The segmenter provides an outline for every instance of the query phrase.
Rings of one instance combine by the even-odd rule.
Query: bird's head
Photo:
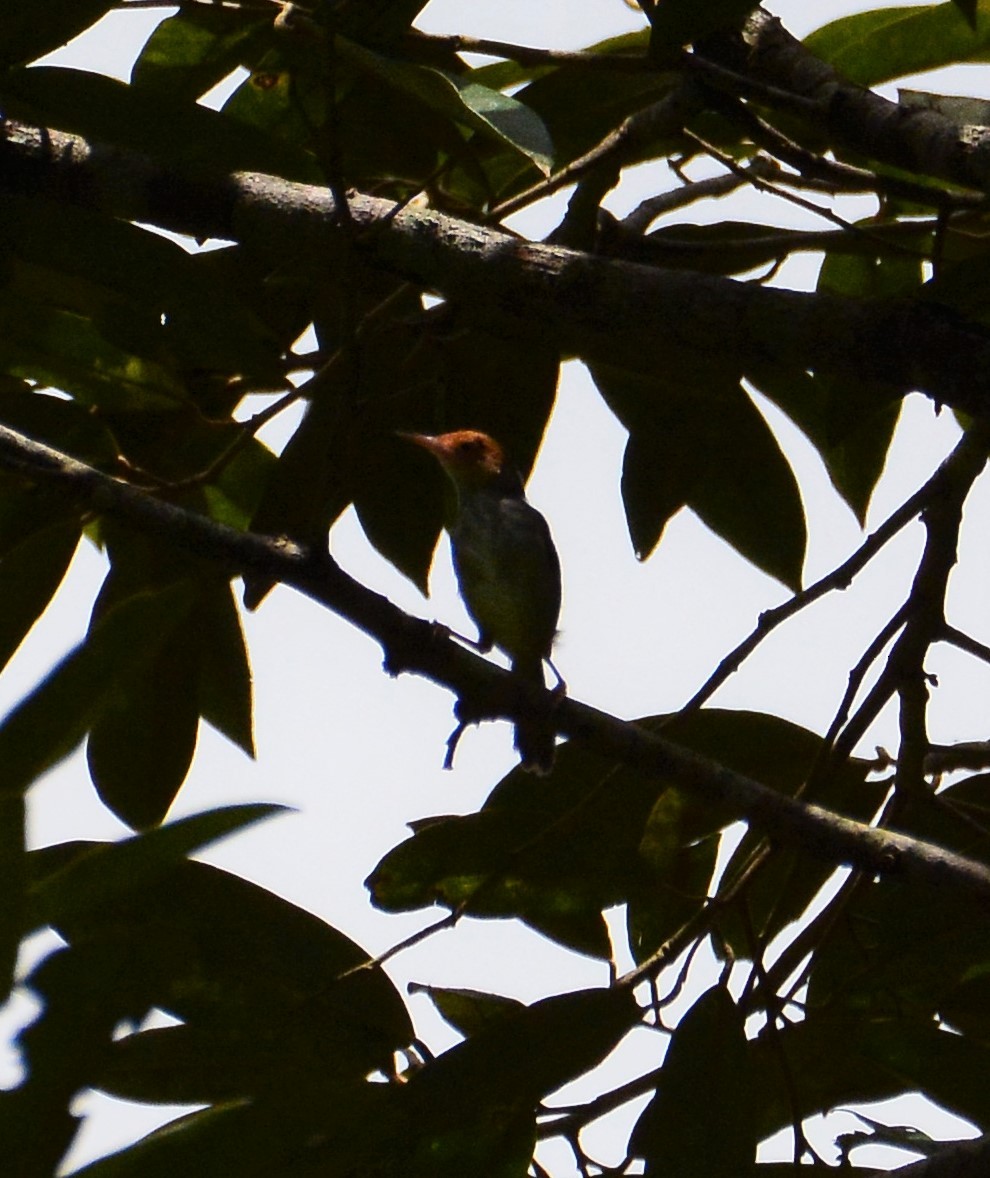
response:
[[[431,453],[459,489],[468,490],[505,486],[512,487],[518,485],[518,476],[508,463],[502,447],[488,435],[476,430],[461,430],[438,435],[429,435],[414,433],[403,433],[399,435]]]

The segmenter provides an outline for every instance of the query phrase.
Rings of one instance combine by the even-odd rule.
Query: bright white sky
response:
[[[370,909],[362,882],[383,854],[407,835],[405,823],[430,814],[474,811],[514,760],[508,726],[493,724],[464,736],[452,774],[440,770],[451,722],[451,698],[429,683],[382,674],[378,647],[341,621],[284,588],[245,621],[255,675],[258,760],[253,764],[210,730],[203,731],[194,768],[173,816],[247,800],[281,801],[298,810],[220,845],[206,857],[319,914],[375,954],[434,919],[430,912],[394,918]],[[786,591],[741,561],[687,513],[673,521],[658,552],[643,565],[632,556],[618,495],[624,431],[606,410],[583,369],[571,363],[564,373],[559,400],[528,494],[551,520],[564,568],[564,602],[556,660],[573,696],[626,717],[674,710],[690,697],[722,657]],[[906,591],[921,544],[917,526],[893,544],[880,565],[779,632],[720,693],[714,703],[774,712],[820,732],[828,725],[852,665]],[[400,988],[410,981],[501,990],[524,999],[607,982],[605,967],[504,922],[469,922],[393,959],[387,969]],[[469,24],[460,0],[432,0],[419,27],[561,47],[578,47],[637,25],[637,16],[618,0],[502,0],[470,5]],[[102,558],[89,546],[81,551],[62,592],[0,681],[0,710],[10,707],[84,633],[90,604],[103,572]],[[806,497],[811,540],[806,577],[812,581],[846,557],[863,539],[855,521],[832,492],[820,463],[803,438],[773,408],[766,410],[794,465]],[[32,838],[36,846],[75,837],[112,838],[128,833],[94,798],[81,753],[52,772],[31,793]],[[407,609],[471,632],[454,589],[445,543],[439,553],[429,602],[370,550],[351,515],[332,532],[333,553],[348,570]],[[870,517],[873,527],[926,478],[958,437],[950,413],[936,418],[927,402],[913,398]],[[932,700],[932,739],[945,742],[984,737],[989,670],[946,650],[930,666],[945,686]],[[132,56],[163,12],[112,13],[95,32],[56,56],[57,61],[126,76]],[[989,643],[987,544],[967,528],[951,601],[955,623]],[[87,1096],[81,1106],[94,1114],[71,1157],[72,1168],[132,1139],[160,1120],[160,1110],[125,1110],[102,1097]],[[795,34],[865,6],[846,2],[813,5],[783,0],[768,5]],[[664,166],[641,168],[607,203],[620,214],[672,180]],[[657,1065],[661,1044],[651,1035],[628,1043],[610,1074],[626,1077]],[[743,193],[735,214],[817,227],[822,223],[780,201],[772,209]],[[979,94],[987,76],[965,69],[903,84]],[[409,999],[421,1036],[436,1049],[453,1040],[424,997]],[[565,196],[516,220],[516,227],[539,237],[558,221]],[[624,1140],[612,1125],[585,1143],[613,1164],[622,1158]],[[934,1136],[949,1135],[948,1122],[933,1113],[901,1105],[893,1119],[921,1119]],[[542,1157],[558,1176],[576,1174],[568,1151],[551,1148]],[[806,259],[784,273],[787,286],[813,283],[816,263]],[[896,744],[891,714],[863,745]],[[681,219],[722,218],[727,205],[688,209]],[[985,479],[970,506],[969,517],[990,507]],[[14,1082],[17,1059],[0,1057],[0,1083]],[[267,440],[277,447],[286,434],[279,425]],[[840,1115],[831,1131],[855,1125]]]

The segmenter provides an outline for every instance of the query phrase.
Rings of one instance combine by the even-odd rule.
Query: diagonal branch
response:
[[[28,479],[59,487],[75,502],[95,512],[119,518],[236,573],[256,573],[290,585],[345,619],[382,644],[389,673],[414,672],[454,691],[478,716],[518,718],[542,703],[542,692],[521,690],[514,676],[460,646],[427,621],[414,618],[346,573],[326,551],[309,550],[286,539],[241,532],[165,501],[0,425],[0,467]],[[990,868],[921,840],[871,827],[785,795],[622,720],[572,699],[560,700],[551,713],[560,733],[611,759],[666,780],[691,793],[730,806],[773,838],[831,862],[848,864],[872,874],[894,874],[936,886],[950,887],[990,902]]]
[[[391,201],[348,193],[357,247],[366,262],[446,297],[463,323],[527,339],[536,337],[591,362],[644,371],[661,370],[675,355],[694,365],[731,366],[735,374],[766,368],[767,364],[876,382],[901,393],[920,389],[936,400],[975,415],[990,413],[990,330],[930,301],[860,299],[766,288],[714,275],[662,269],[531,242],[431,210],[405,208],[396,215]],[[197,237],[240,241],[282,265],[289,258],[332,257],[340,239],[332,196],[324,189],[257,173],[211,175],[157,162],[132,151],[91,144],[81,137],[9,122],[0,125],[0,191],[58,200]]]

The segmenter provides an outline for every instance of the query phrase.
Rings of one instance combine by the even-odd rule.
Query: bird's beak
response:
[[[412,443],[428,451],[439,459],[444,453],[444,448],[439,438],[435,436],[403,431],[395,431],[396,436]]]

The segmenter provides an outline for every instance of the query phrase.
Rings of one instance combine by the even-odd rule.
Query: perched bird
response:
[[[433,454],[452,481],[457,493],[456,517],[449,528],[454,566],[462,598],[479,631],[479,649],[486,653],[494,644],[510,656],[513,672],[534,685],[545,686],[542,663],[546,659],[563,686],[550,658],[560,608],[561,586],[559,559],[545,519],[525,498],[521,476],[509,463],[500,445],[486,434],[470,429],[435,436],[419,434],[401,435]],[[550,771],[554,762],[555,734],[548,717],[545,723],[535,719],[516,722],[515,743],[524,768],[542,774]]]

